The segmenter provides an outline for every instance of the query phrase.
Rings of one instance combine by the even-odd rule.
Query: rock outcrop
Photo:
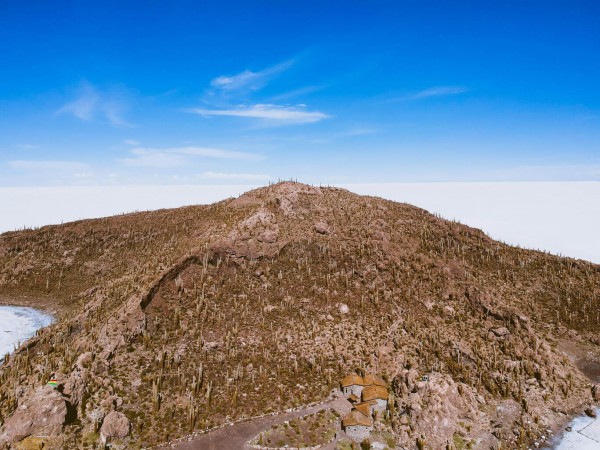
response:
[[[9,443],[18,442],[32,435],[49,436],[57,436],[61,433],[67,417],[67,403],[61,394],[50,386],[38,387],[30,396],[26,397],[26,401],[19,405],[14,414],[5,422],[3,434],[0,437],[0,448]]]
[[[259,211],[244,220],[233,230],[229,234],[226,238],[217,242],[213,247],[213,251],[219,254],[228,256],[235,260],[241,258],[254,259],[262,257],[267,257],[271,258],[277,255],[283,245],[279,241],[279,227],[277,223],[275,215],[264,209],[260,209]]]
[[[433,373],[423,378],[419,377],[415,370],[406,370],[394,380],[395,396],[405,399],[401,406],[407,411],[411,422],[402,423],[399,427],[401,435],[407,431],[411,426],[418,427],[427,438],[428,448],[444,448],[448,442],[452,442],[454,434],[463,428],[463,432],[479,426],[484,422],[483,414],[476,408],[477,402],[476,395],[472,388],[462,383],[455,382],[451,377],[437,373]],[[404,441],[410,441],[405,436]]]
[[[123,413],[115,411],[111,411],[105,417],[100,430],[101,441],[104,445],[114,439],[121,439],[126,437],[130,431],[130,423],[126,416]]]

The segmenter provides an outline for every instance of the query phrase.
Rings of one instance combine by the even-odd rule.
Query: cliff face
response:
[[[433,448],[471,444],[478,448],[497,448],[502,441],[512,447],[531,442],[571,409],[592,402],[592,382],[560,348],[598,353],[600,325],[600,268],[592,264],[508,246],[491,240],[478,230],[437,218],[418,208],[329,188],[317,188],[295,183],[279,183],[218,204],[120,216],[0,235],[0,297],[57,310],[60,321],[28,342],[0,367],[0,414],[4,425],[0,442],[17,441],[14,429],[19,405],[27,404],[30,411],[45,407],[39,386],[55,375],[66,410],[62,428],[53,429],[53,444],[69,448],[92,448],[100,439],[130,448],[153,445],[228,421],[324,399],[344,374],[357,369],[383,374],[393,389],[394,404],[384,422],[399,444],[412,449],[420,438]],[[101,426],[109,413],[120,432],[108,437]]]

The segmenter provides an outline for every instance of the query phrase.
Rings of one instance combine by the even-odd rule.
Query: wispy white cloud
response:
[[[174,153],[149,149],[137,148],[131,151],[133,157],[119,159],[118,161],[126,165],[136,167],[159,168],[171,168],[185,166],[186,160],[182,155]]]
[[[303,105],[295,106],[282,106],[270,104],[257,104],[248,106],[243,105],[230,109],[191,109],[187,111],[205,116],[226,116],[241,117],[270,120],[271,121],[291,124],[314,123],[332,116],[318,111],[309,111],[305,110]]]
[[[395,100],[414,100],[425,99],[435,97],[451,96],[456,95],[462,94],[468,92],[468,89],[462,86],[439,86],[426,89],[400,98]]]
[[[75,98],[56,111],[57,115],[70,114],[79,119],[85,121],[89,121],[100,118],[106,120],[114,126],[125,127],[132,126],[123,116],[127,108],[127,104],[122,93],[114,89],[102,92],[88,82],[83,82],[77,92]]]
[[[99,101],[99,95],[95,89],[89,83],[84,83],[80,88],[78,92],[77,98],[69,102],[57,111],[57,114],[69,113],[82,120],[88,121],[92,119],[95,113],[96,107]]]
[[[261,155],[251,153],[231,151],[216,148],[198,147],[189,147],[167,148],[163,149],[138,147],[131,150],[132,157],[119,159],[118,161],[126,165],[138,167],[168,168],[181,167],[190,163],[191,157],[215,158],[219,159],[240,160],[260,160],[265,158]]]
[[[354,127],[342,132],[337,135],[339,137],[353,137],[374,134],[379,132],[379,129],[364,127]]]
[[[191,155],[204,157],[225,159],[242,160],[260,160],[265,158],[261,155],[252,153],[231,151],[213,148],[201,147],[183,147],[179,148],[170,149],[166,150],[169,151],[186,155]]]
[[[260,181],[267,181],[273,178],[269,175],[265,174],[245,173],[234,173],[212,172],[206,172],[201,174],[201,178],[205,179],[216,180],[237,180]]]
[[[74,177],[80,179],[93,178],[94,176],[95,175],[91,172],[77,172],[73,174]]]
[[[141,143],[138,141],[131,139],[126,139],[122,142],[124,142],[124,144],[131,146],[139,146]]]
[[[272,97],[271,101],[275,101],[288,100],[297,97],[310,94],[321,90],[327,87],[324,85],[311,85],[300,88],[291,90],[278,95]]]
[[[329,133],[321,135],[321,137],[312,138],[308,142],[312,144],[329,144],[337,140],[342,139],[346,139],[359,138],[357,137],[378,133],[381,131],[375,128],[361,127],[353,127],[339,132],[333,133]],[[302,140],[304,140],[307,138],[304,136],[297,137]]]
[[[259,71],[245,70],[234,75],[224,75],[213,79],[204,99],[206,106],[199,108],[186,109],[187,112],[203,115],[205,117],[218,116],[241,117],[260,120],[262,126],[270,126],[290,124],[303,124],[317,122],[332,117],[324,112],[307,110],[306,105],[280,105],[278,101],[314,92],[325,87],[314,85],[288,91],[269,99],[257,100],[255,94],[270,81],[289,69],[297,63],[298,58],[293,58]]]
[[[229,91],[244,89],[255,91],[260,89],[270,80],[293,66],[296,60],[292,59],[280,63],[257,72],[246,70],[233,76],[219,76],[211,81],[211,87],[218,90]]]
[[[16,160],[8,162],[9,167],[13,169],[28,170],[48,170],[71,171],[84,171],[90,167],[88,164],[80,162],[70,161],[48,160]]]

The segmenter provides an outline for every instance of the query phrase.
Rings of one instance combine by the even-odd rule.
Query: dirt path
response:
[[[273,425],[299,417],[317,412],[321,410],[330,408],[337,411],[341,414],[345,414],[349,412],[351,408],[351,404],[343,397],[339,397],[325,403],[295,411],[234,424],[206,434],[193,437],[191,441],[179,442],[167,446],[157,447],[160,449],[167,449],[174,448],[180,450],[241,450],[249,448],[245,444],[262,431],[269,428]]]

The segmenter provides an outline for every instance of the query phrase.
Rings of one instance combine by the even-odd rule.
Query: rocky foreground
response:
[[[118,216],[0,235],[0,298],[58,311],[57,322],[26,343],[0,367],[0,447],[30,448],[43,442],[45,448],[95,448],[110,442],[113,448],[145,448],[229,422],[324,400],[343,375],[356,370],[382,374],[392,389],[391,404],[382,424],[398,446],[409,448],[524,448],[541,441],[570,414],[599,403],[600,266],[513,247],[491,240],[479,230],[441,219],[413,206],[295,183],[280,183],[211,205]],[[46,385],[53,377],[59,386]]]

